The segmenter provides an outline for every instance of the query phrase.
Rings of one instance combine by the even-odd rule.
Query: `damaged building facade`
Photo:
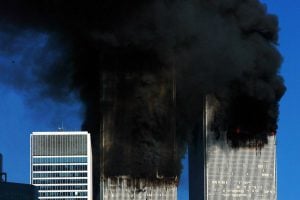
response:
[[[148,72],[144,72],[127,70],[126,72],[109,72],[103,73],[102,80],[102,91],[101,104],[103,107],[101,128],[100,161],[100,200],[125,200],[129,199],[140,200],[152,200],[156,199],[177,200],[177,194],[178,178],[175,164],[178,158],[176,151],[175,110],[175,102],[173,77],[172,73],[166,81],[163,76]]]
[[[189,154],[190,164],[189,168],[190,176],[190,200],[243,200],[277,200],[277,184],[276,161],[276,136],[271,133],[267,136],[268,142],[261,147],[260,141],[250,140],[238,148],[232,148],[232,141],[228,140],[226,133],[224,132],[217,135],[211,128],[213,119],[218,106],[216,99],[211,96],[207,96],[204,100],[203,115],[203,125],[195,135],[195,143],[191,143],[189,150]],[[246,133],[237,131],[235,134],[248,134]]]
[[[158,179],[154,180],[140,179],[131,179],[133,178],[122,176],[124,177],[104,178],[101,182],[101,186],[100,192],[101,200],[132,200],[130,199],[139,200],[162,200],[160,199],[169,200],[177,200],[177,187],[176,180],[172,179]]]

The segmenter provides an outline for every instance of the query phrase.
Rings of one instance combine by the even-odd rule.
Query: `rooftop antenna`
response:
[[[0,183],[5,182],[7,182],[7,174],[3,172],[3,167],[2,169],[3,165],[2,167],[3,161],[3,157],[1,153],[0,154]]]

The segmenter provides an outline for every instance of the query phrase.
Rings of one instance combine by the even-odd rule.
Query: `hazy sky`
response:
[[[63,123],[66,130],[79,130],[81,122],[80,116],[82,111],[79,103],[75,101],[68,104],[57,104],[53,107],[53,102],[49,101],[45,101],[37,103],[34,98],[26,96],[21,90],[17,90],[10,86],[5,85],[1,83],[10,81],[2,79],[17,79],[21,77],[17,77],[8,69],[15,66],[23,66],[23,58],[27,58],[36,54],[43,46],[44,34],[33,35],[25,34],[14,40],[14,48],[17,49],[18,54],[6,54],[0,46],[0,93],[1,97],[0,102],[0,151],[4,156],[4,171],[8,173],[8,180],[11,182],[29,183],[29,136],[32,131],[55,131]],[[278,185],[278,200],[295,200],[300,194],[300,174],[298,170],[300,163],[300,134],[297,133],[300,128],[300,118],[297,116],[300,111],[299,107],[300,97],[300,71],[298,68],[300,61],[299,45],[300,47],[300,2],[288,0],[263,0],[267,3],[269,12],[275,13],[279,16],[280,24],[280,31],[279,48],[284,58],[281,74],[284,76],[287,87],[287,91],[281,102],[279,126],[277,141]],[[184,170],[184,174],[182,178],[179,200],[184,200],[186,195],[187,183],[186,170]],[[5,37],[0,33],[0,41]],[[47,109],[50,107],[56,109]]]

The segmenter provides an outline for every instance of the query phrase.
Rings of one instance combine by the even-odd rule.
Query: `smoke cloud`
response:
[[[48,34],[64,53],[54,60],[62,64],[54,63],[34,74],[46,85],[45,91],[55,88],[68,88],[79,92],[81,100],[85,106],[85,115],[82,128],[92,133],[95,184],[99,182],[100,150],[103,139],[107,139],[107,147],[100,152],[106,152],[108,156],[102,156],[105,167],[105,172],[109,175],[117,175],[128,174],[134,177],[155,177],[157,173],[167,176],[180,176],[180,160],[185,152],[186,146],[197,121],[201,120],[202,99],[205,94],[214,94],[220,105],[212,127],[216,132],[227,131],[232,146],[243,146],[250,140],[258,140],[263,144],[267,142],[266,138],[268,134],[276,133],[278,116],[278,102],[284,93],[285,87],[279,73],[282,58],[276,47],[278,36],[278,20],[276,16],[267,13],[266,7],[257,0],[157,0],[139,1],[135,0],[125,1],[114,0],[88,1],[31,0],[31,1],[12,0],[0,2],[1,31],[13,38],[21,31],[27,30]],[[8,40],[2,47],[2,52],[11,45]],[[57,75],[56,70],[66,75],[66,79]],[[176,86],[176,98],[172,98],[175,93],[174,82]],[[109,128],[101,127],[103,121]],[[56,48],[49,45],[49,50]],[[41,60],[41,68],[45,65]],[[54,97],[56,93],[49,92]],[[48,56],[46,51],[44,57]]]

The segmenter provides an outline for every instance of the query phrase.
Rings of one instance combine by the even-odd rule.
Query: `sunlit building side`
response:
[[[220,134],[220,138],[216,140],[216,135],[210,129],[210,122],[213,116],[215,106],[212,99],[208,98],[207,97],[205,118],[206,124],[205,128],[206,136],[206,160],[205,165],[206,181],[206,200],[213,200],[277,200],[276,177],[276,136],[268,136],[268,144],[261,148],[257,141],[249,141],[245,147],[236,148],[232,148],[229,141],[227,141],[225,134]],[[246,133],[238,132],[235,134],[244,134]]]
[[[262,146],[255,141],[249,141],[244,147],[233,148],[225,133],[221,133],[217,134],[210,129],[213,116],[216,111],[217,104],[212,97],[206,97],[203,109],[203,119],[194,135],[194,139],[189,148],[189,170],[190,184],[189,199],[192,200],[277,200],[277,185],[276,162],[276,136],[272,135],[268,136],[268,144]],[[235,134],[244,134],[246,133],[238,132]]]
[[[39,199],[48,200],[48,199],[61,200],[65,199],[88,200],[92,200],[92,160],[90,134],[87,132],[33,132],[31,135],[31,183],[39,188]]]

